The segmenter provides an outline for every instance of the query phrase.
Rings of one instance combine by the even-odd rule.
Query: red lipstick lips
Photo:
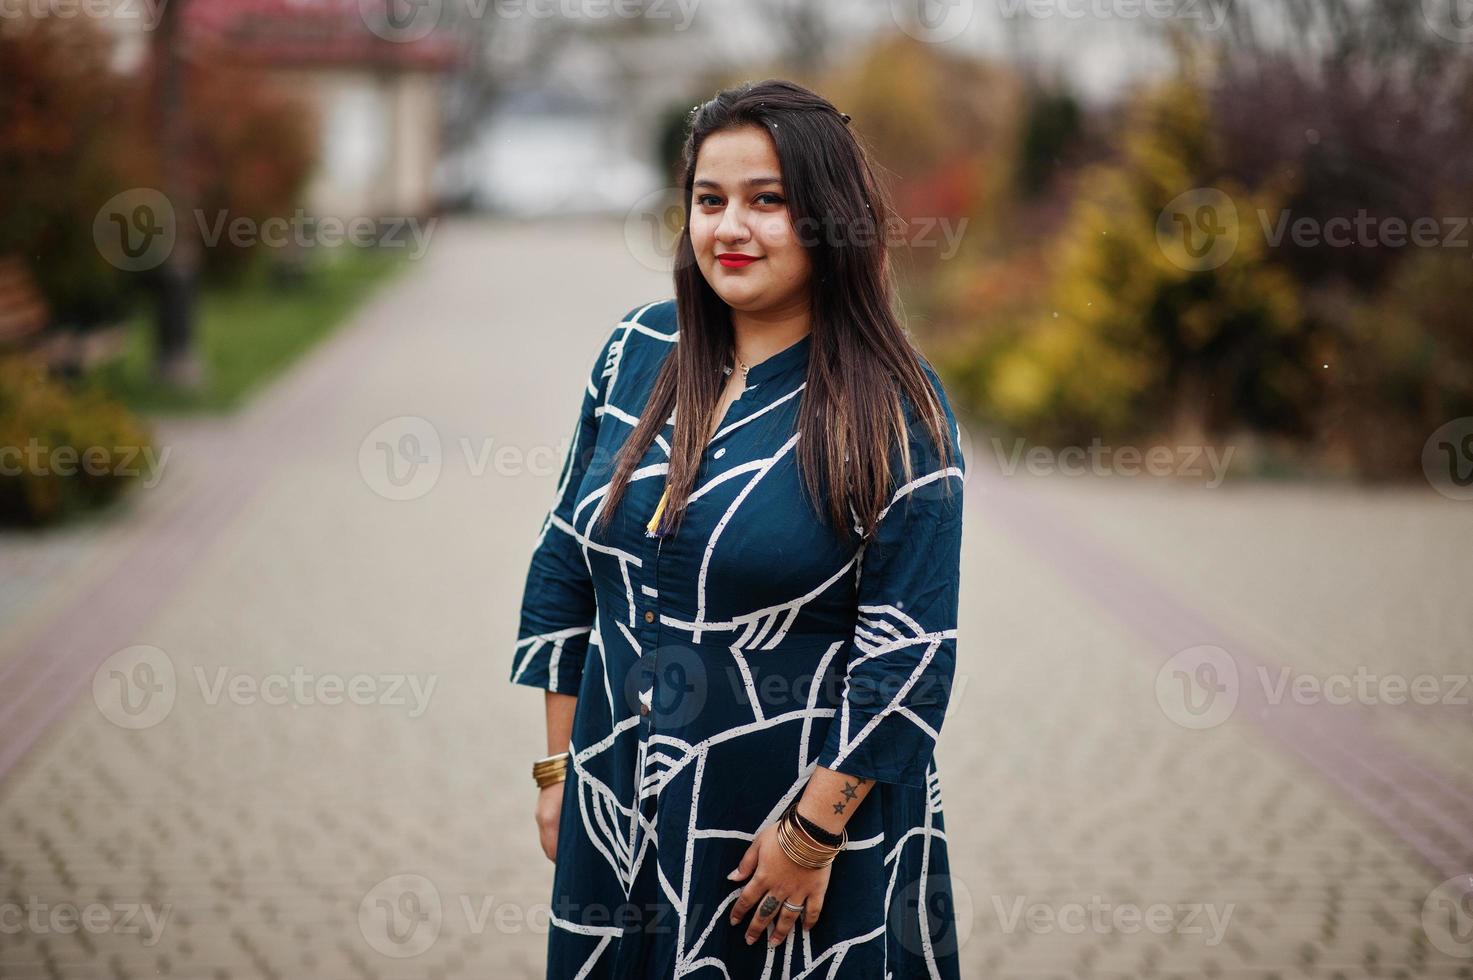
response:
[[[757,260],[757,257],[746,255],[739,253],[721,253],[717,255],[718,260],[724,267],[731,268],[743,268],[751,264]]]

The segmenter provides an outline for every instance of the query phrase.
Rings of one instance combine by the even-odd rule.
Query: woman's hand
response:
[[[555,863],[562,802],[565,783],[561,780],[539,790],[535,815],[542,849],[549,860]]]
[[[729,920],[733,926],[738,925],[755,906],[756,910],[746,932],[746,941],[750,946],[770,922],[774,924],[769,945],[776,946],[784,942],[800,914],[782,906],[783,901],[804,905],[802,920],[804,929],[811,929],[820,915],[832,868],[808,869],[790,861],[777,839],[777,826],[775,822],[758,833],[729,879],[737,881],[752,875],[733,905]]]

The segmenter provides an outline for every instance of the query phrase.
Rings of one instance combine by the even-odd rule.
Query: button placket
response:
[[[659,630],[658,623],[658,566],[662,540],[658,535],[652,541],[646,538],[645,557],[646,575],[641,577],[653,579],[655,596],[644,595],[643,581],[639,590],[644,610],[640,617],[645,625],[640,630],[640,638],[643,649],[642,658],[648,658],[648,663],[642,666],[647,670],[650,684],[650,697],[648,705],[642,700],[640,706],[641,722],[646,734],[652,729],[654,720],[654,706],[658,693],[658,660],[657,655]]]

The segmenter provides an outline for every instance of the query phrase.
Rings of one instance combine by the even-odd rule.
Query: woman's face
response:
[[[690,208],[690,235],[698,266],[716,293],[733,309],[753,312],[806,302],[812,263],[792,224],[787,206],[776,149],[766,131],[756,125],[713,133],[703,141],[697,159]],[[746,263],[720,260],[722,255],[749,257]]]

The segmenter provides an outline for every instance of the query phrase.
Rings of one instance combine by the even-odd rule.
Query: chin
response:
[[[762,299],[764,292],[760,287],[743,283],[735,285],[728,283],[716,289],[717,294],[731,307],[744,310],[759,309],[763,306]]]

